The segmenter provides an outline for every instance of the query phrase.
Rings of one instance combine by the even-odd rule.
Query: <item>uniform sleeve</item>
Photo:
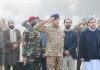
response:
[[[30,27],[28,23],[27,25],[28,21],[29,20],[25,20],[22,24],[23,27],[28,28]]]
[[[45,27],[43,23],[39,23],[35,25],[34,28],[36,30],[40,31],[41,32],[45,32],[46,30],[46,25]]]

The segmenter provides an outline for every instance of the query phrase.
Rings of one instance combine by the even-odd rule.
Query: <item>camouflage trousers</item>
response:
[[[47,70],[62,70],[63,62],[63,57],[59,56],[47,56],[46,58],[47,66]]]
[[[40,70],[41,68],[41,64],[39,63],[33,63],[33,70]]]

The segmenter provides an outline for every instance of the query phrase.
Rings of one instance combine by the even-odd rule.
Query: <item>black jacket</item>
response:
[[[93,50],[91,47],[91,40],[89,36],[90,36],[89,31],[89,29],[84,30],[86,31],[81,32],[79,39],[79,58],[84,58],[85,61],[88,61],[92,59],[93,58],[91,53]],[[98,30],[96,30],[98,41],[97,40],[98,47],[97,45],[97,50],[96,50],[98,54],[96,55],[98,55],[98,59],[100,59],[100,31]],[[95,50],[95,49],[94,48],[94,50]]]
[[[64,44],[64,51],[68,50],[71,54],[74,59],[76,59],[76,53],[77,41],[77,33],[73,31],[70,31],[70,33],[69,40],[66,36],[66,31],[65,31]],[[68,47],[69,42],[70,44]]]

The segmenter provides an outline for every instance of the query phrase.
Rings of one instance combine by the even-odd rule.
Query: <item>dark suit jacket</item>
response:
[[[13,45],[10,41],[10,30],[8,29],[4,31],[4,53],[10,53],[11,51],[12,45]],[[17,43],[19,47],[17,48],[16,52],[17,52],[21,51],[19,50],[21,41],[21,34],[19,30],[17,29],[15,29],[17,41],[16,43]]]
[[[66,37],[65,36],[64,43],[64,51],[68,50],[71,54],[74,59],[76,59],[76,53],[77,41],[77,33],[73,31],[69,31],[71,32],[70,39],[70,41],[68,41]],[[65,46],[69,43],[70,43],[69,49],[68,46]],[[66,31],[65,32],[66,34]],[[67,40],[67,41],[66,42],[66,40]]]

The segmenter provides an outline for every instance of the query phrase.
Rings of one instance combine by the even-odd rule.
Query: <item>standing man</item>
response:
[[[41,62],[40,64],[40,58],[42,46],[42,43],[40,33],[39,31],[33,29],[34,25],[38,24],[36,23],[40,21],[40,19],[38,17],[34,16],[30,16],[28,20],[24,21],[24,23],[22,23],[22,27],[23,25],[26,29],[23,36],[24,36],[23,41],[24,42],[23,45],[24,43],[23,48],[23,54],[26,54],[27,58],[28,56],[27,60],[31,63],[33,64],[33,69],[36,70],[40,70],[41,64],[40,66]]]
[[[79,57],[81,61],[85,61],[83,63],[83,70],[96,70],[100,69],[100,65],[99,67],[100,63],[100,50],[99,52],[100,48],[100,32],[96,27],[96,19],[92,17],[88,20],[88,22],[89,28],[82,32],[81,33],[79,39]]]
[[[83,18],[81,22],[82,31],[86,30],[88,27],[87,19]]]
[[[80,29],[80,31],[78,31],[78,39],[79,41],[79,37],[80,33],[88,28],[88,24],[86,19],[84,17],[81,21],[81,25],[78,27],[82,27]],[[78,58],[77,63],[77,70],[81,70],[81,65],[82,63],[79,59],[78,57],[77,60]],[[77,53],[79,53],[79,45],[77,48]]]
[[[21,36],[20,31],[17,29],[15,29],[15,25],[13,24],[15,24],[13,20],[9,20],[8,23],[9,29],[5,30],[4,33],[4,57],[5,55],[4,62],[5,70],[10,70],[10,69],[12,65],[13,70],[16,70],[16,61],[20,60],[19,59],[20,54],[20,50]]]
[[[2,28],[2,30],[6,30],[8,27],[8,25],[6,21],[7,21],[6,18],[1,18]]]
[[[46,35],[47,43],[46,52],[45,57],[46,55],[47,69],[48,70],[62,70],[63,60],[63,50],[64,36],[64,31],[60,29],[59,24],[59,14],[53,14],[50,18],[50,19],[43,21],[38,24],[34,27],[35,29],[45,33]]]
[[[2,27],[2,23],[0,21],[0,70],[2,70],[3,66],[3,58],[4,60],[3,55],[3,32]]]
[[[43,47],[43,49],[41,53],[41,62],[42,70],[47,70],[46,58],[45,54],[46,46],[47,42],[46,44],[47,40],[46,42],[46,36],[44,32],[41,32],[41,36]]]
[[[65,19],[64,21],[65,29],[64,33],[65,31],[64,44],[64,53],[63,66],[63,70],[68,70],[66,69],[71,70],[76,70],[76,53],[77,39],[77,33],[71,30],[72,22],[72,20],[68,18],[69,19]]]

